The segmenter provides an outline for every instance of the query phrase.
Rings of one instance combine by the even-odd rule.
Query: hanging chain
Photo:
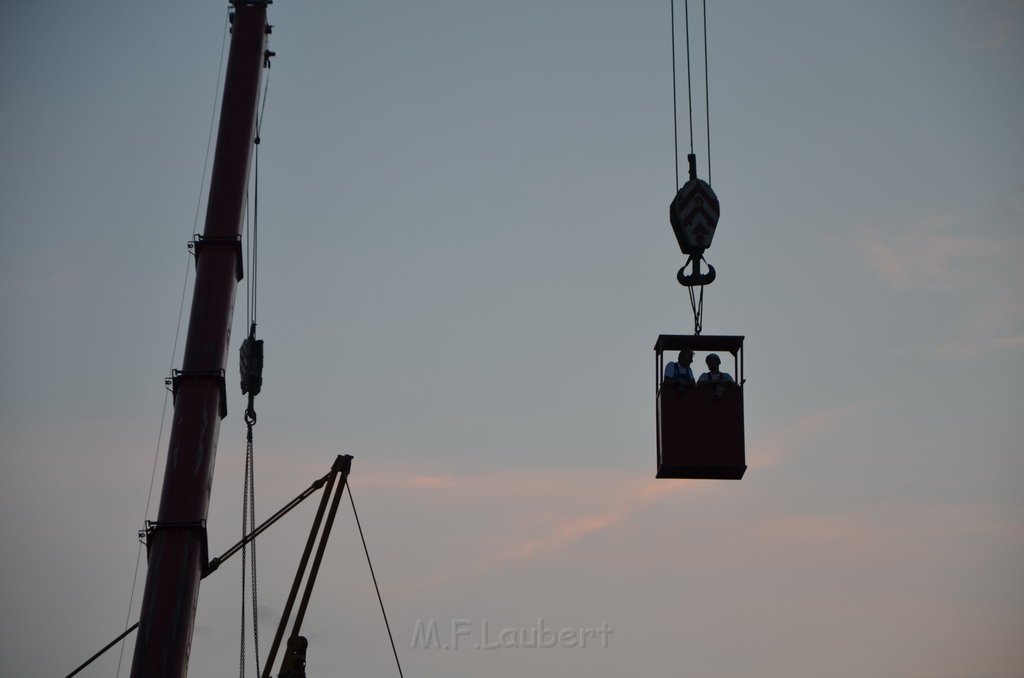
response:
[[[247,546],[243,544],[241,552],[241,598],[240,633],[239,678],[245,678],[246,642],[246,598]],[[246,457],[246,471],[243,481],[242,533],[243,540],[248,533],[248,483],[249,449],[251,449],[251,427],[249,427],[248,440],[250,441]]]
[[[243,539],[256,527],[255,516],[255,489],[254,480],[253,429],[256,422],[256,414],[254,408],[254,395],[250,391],[245,417],[247,428],[247,442],[243,499]],[[254,651],[256,662],[256,674],[260,675],[260,662],[258,624],[258,587],[257,568],[255,548],[256,541],[254,537],[247,545],[250,553],[249,566]],[[245,652],[245,585],[246,563],[246,546],[242,547],[242,614],[240,670],[244,678]]]

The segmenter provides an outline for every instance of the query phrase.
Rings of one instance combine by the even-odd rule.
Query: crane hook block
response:
[[[670,206],[670,221],[681,251],[687,255],[700,255],[710,246],[719,219],[720,207],[718,198],[708,183],[695,177],[687,181],[677,193]]]
[[[677,276],[677,280],[680,285],[687,287],[695,287],[709,284],[714,281],[716,277],[716,273],[715,269],[712,265],[708,264],[708,271],[705,273],[701,273],[699,267],[699,263],[695,262],[694,269],[691,273],[687,274],[685,266],[678,271]]]
[[[254,397],[260,393],[262,385],[262,375],[264,360],[264,341],[256,339],[252,332],[243,342],[240,348],[240,360],[241,390],[243,394],[250,394]]]

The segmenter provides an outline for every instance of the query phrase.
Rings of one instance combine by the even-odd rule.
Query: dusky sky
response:
[[[328,469],[336,453],[355,455],[351,480],[406,676],[639,675],[744,677],[1014,678],[1024,674],[1024,444],[1024,85],[1024,2],[709,2],[708,35],[712,178],[723,212],[708,259],[719,271],[705,298],[705,333],[746,335],[747,476],[741,481],[656,481],[652,348],[658,334],[692,331],[688,299],[674,278],[681,261],[666,216],[674,192],[669,3],[600,0],[279,2],[270,6],[273,51],[260,156],[259,322],[267,357],[256,432],[256,517],[266,517]],[[128,609],[142,523],[155,514],[167,440],[158,441],[175,336],[182,289],[192,290],[185,242],[201,227],[203,170],[226,16],[224,3],[55,2],[0,2],[0,318],[0,535],[4,540],[0,664],[9,676],[63,676],[136,618],[140,592]],[[389,675],[395,666],[350,511],[342,510],[306,622],[310,675]],[[238,668],[239,562],[230,562],[202,585],[191,663],[192,675],[227,675]],[[212,553],[240,537],[244,435],[242,396],[232,389],[221,435],[209,527]],[[314,508],[305,505],[259,541],[261,649],[268,647]],[[506,629],[532,629],[609,629],[606,646],[477,649]],[[694,34],[695,143],[702,177],[707,173],[701,39]],[[448,643],[456,621],[471,629],[457,650],[412,648],[416,626],[433,620]],[[681,157],[688,151],[682,5],[677,1]],[[82,675],[115,675],[116,650]],[[157,453],[156,484],[148,515],[147,493]]]

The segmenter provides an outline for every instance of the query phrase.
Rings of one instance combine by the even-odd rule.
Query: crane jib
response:
[[[176,396],[158,517],[148,534],[148,568],[131,674],[135,678],[165,676],[178,678],[186,675],[200,581],[206,566],[206,523],[224,395],[221,385],[228,355],[228,345],[237,281],[237,252],[228,247],[208,247],[197,253],[196,277],[181,376],[219,374],[220,378],[182,378]],[[213,242],[235,240],[241,232],[263,70],[267,57],[267,0],[232,0],[232,31],[203,238]]]

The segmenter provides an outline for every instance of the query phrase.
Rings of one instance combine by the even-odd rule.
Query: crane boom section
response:
[[[195,241],[196,278],[182,368],[174,377],[175,405],[158,516],[147,528],[148,568],[131,674],[133,678],[184,677],[187,671],[200,580],[206,564],[206,524],[220,421],[226,412],[224,380],[236,288],[241,272],[240,239],[268,33],[266,0],[233,0],[232,32],[204,231]]]

